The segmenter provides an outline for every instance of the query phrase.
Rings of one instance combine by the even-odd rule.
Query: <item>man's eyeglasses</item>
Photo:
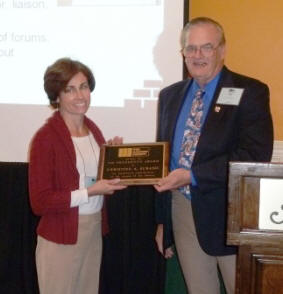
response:
[[[212,56],[214,52],[221,44],[218,44],[218,45],[214,47],[212,44],[208,43],[209,44],[205,44],[198,47],[199,46],[189,45],[187,46],[182,49],[182,52],[185,57],[192,57],[198,52],[196,51],[200,51],[201,55],[208,57]]]

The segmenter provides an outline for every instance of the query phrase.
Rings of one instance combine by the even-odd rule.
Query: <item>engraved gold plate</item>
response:
[[[155,184],[162,178],[168,175],[169,149],[169,142],[158,142],[156,143],[143,143],[133,144],[111,145],[105,145],[101,146],[98,173],[98,179],[109,179],[120,178],[122,183],[126,185],[150,185]]]

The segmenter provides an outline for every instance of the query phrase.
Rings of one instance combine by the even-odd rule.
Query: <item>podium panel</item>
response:
[[[263,204],[262,198],[266,196],[263,192],[263,182],[270,179],[275,180],[281,180],[277,183],[283,183],[283,164],[277,163],[259,163],[231,162],[229,171],[228,204],[228,214],[227,243],[230,245],[239,245],[239,251],[237,263],[236,294],[283,294],[283,191],[276,191],[282,194],[282,203],[275,209]],[[265,228],[265,229],[260,228],[260,211],[266,210],[265,216],[267,216],[266,223],[272,222],[272,229]],[[270,185],[270,193],[267,195],[267,201],[278,206],[275,202],[274,190]],[[278,221],[275,221],[274,214]]]

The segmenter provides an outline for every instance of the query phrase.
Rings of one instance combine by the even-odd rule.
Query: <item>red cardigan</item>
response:
[[[29,192],[32,209],[35,214],[41,216],[37,231],[38,234],[48,240],[62,244],[75,244],[77,240],[78,228],[78,207],[70,208],[71,196],[71,191],[75,190],[79,188],[79,174],[76,167],[76,156],[70,133],[59,112],[57,110],[52,117],[48,119],[47,123],[37,131],[31,145],[29,169]],[[104,137],[98,127],[85,116],[84,121],[100,147],[105,142]],[[102,230],[103,234],[107,233],[108,229],[107,219],[105,205],[103,205],[102,212]]]

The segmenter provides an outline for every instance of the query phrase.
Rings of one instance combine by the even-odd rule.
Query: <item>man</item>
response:
[[[170,173],[155,186],[157,192],[166,192],[157,196],[157,215],[159,223],[156,238],[159,250],[163,252],[163,222],[165,225],[172,200],[172,224],[175,244],[183,273],[190,294],[218,294],[220,290],[217,270],[218,266],[223,278],[227,293],[232,294],[235,289],[236,247],[226,245],[227,190],[228,170],[228,161],[254,161],[265,162],[271,159],[273,144],[273,128],[269,105],[269,91],[266,85],[257,80],[232,72],[224,66],[225,48],[225,38],[222,26],[212,19],[203,17],[194,19],[188,23],[182,31],[181,40],[182,50],[187,68],[192,78],[174,84],[162,90],[159,97],[158,120],[158,141],[171,141]],[[170,257],[172,253],[165,249],[165,257]]]

